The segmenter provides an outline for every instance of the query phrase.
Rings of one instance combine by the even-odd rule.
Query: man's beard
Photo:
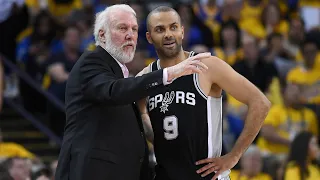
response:
[[[161,45],[157,46],[154,46],[159,56],[161,56],[165,58],[172,58],[177,56],[182,49],[182,44],[179,44],[175,39],[175,45],[174,49],[169,49],[165,47],[161,47]],[[173,40],[172,38],[171,40]]]
[[[182,45],[177,43],[176,42],[176,47],[173,49],[166,49],[162,47],[156,49],[163,57],[170,58],[176,57],[178,55],[182,48]]]
[[[119,47],[114,44],[111,39],[111,36],[107,35],[106,36],[106,40],[105,48],[115,59],[124,64],[128,63],[132,61],[135,53],[136,47],[137,46],[133,45],[133,50],[128,54],[124,51],[124,47],[129,44],[134,44],[134,42],[132,41],[128,41],[123,44]]]

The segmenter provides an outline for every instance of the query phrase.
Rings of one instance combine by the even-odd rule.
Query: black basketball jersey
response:
[[[198,74],[184,76],[174,80],[173,82],[147,98],[147,107],[151,121],[154,133],[154,147],[157,164],[156,169],[156,180],[190,180],[211,179],[213,174],[203,178],[195,172],[203,166],[195,166],[196,161],[210,157],[220,157],[222,148],[222,99],[208,96],[202,91],[199,85]],[[160,69],[160,60],[153,62],[150,66],[150,71],[154,71]],[[194,55],[194,52],[190,52],[190,56]]]

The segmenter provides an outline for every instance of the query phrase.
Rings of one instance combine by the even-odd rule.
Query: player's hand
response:
[[[189,75],[195,73],[200,73],[206,71],[208,68],[205,64],[200,61],[211,56],[211,53],[201,53],[194,56],[190,57],[176,65],[168,68],[168,81],[172,81],[173,79],[178,78],[182,76]]]
[[[201,160],[196,162],[196,165],[206,164],[206,165],[198,170],[197,171],[198,174],[201,174],[202,177],[204,177],[210,174],[211,173],[215,172],[215,174],[212,180],[216,180],[221,173],[223,173],[223,172],[231,169],[238,163],[239,159],[231,154],[226,154],[226,155],[216,158],[209,158]]]

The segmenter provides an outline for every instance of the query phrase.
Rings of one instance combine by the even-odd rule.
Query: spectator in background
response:
[[[2,164],[8,171],[11,176],[14,180],[26,180],[31,178],[31,172],[27,164],[26,160],[18,157],[14,157],[6,159]]]
[[[223,22],[219,33],[220,37],[220,43],[218,47],[214,48],[213,53],[214,54],[221,59],[225,60],[228,64],[232,66],[238,60],[242,58],[241,43],[241,32],[236,22],[232,20],[228,20],[230,21]]]
[[[69,76],[69,73],[80,56],[81,54],[80,47],[81,37],[80,32],[78,28],[74,26],[71,26],[66,29],[63,42],[64,43],[63,47],[64,47],[62,52],[52,55],[49,59],[47,65],[47,72],[50,76],[51,82],[49,86],[48,91],[54,95],[60,100],[64,103],[65,93],[65,89],[67,80]],[[62,137],[65,121],[65,113],[56,108],[55,106],[49,105],[48,109],[51,126],[54,131],[58,136]]]
[[[291,54],[285,49],[283,44],[284,38],[280,33],[271,33],[267,38],[267,47],[263,49],[262,48],[261,55],[266,63],[273,64],[276,68],[279,75],[281,81],[284,82],[287,74],[290,69],[296,66],[296,64],[294,61],[295,56],[291,56]]]
[[[255,85],[263,92],[267,92],[268,89],[273,77],[279,76],[278,75],[278,73],[273,63],[269,63],[264,61],[259,54],[259,51],[257,41],[253,38],[249,38],[249,37],[243,40],[243,50],[244,52],[243,59],[235,63],[233,67],[236,71],[245,77]]]
[[[70,18],[70,23],[68,24],[74,24],[79,30],[81,34],[81,40],[80,47],[80,51],[83,52],[86,50],[93,50],[95,45],[94,36],[92,35],[93,31],[92,26],[92,19],[93,15],[83,10],[78,10],[73,12]]]
[[[240,171],[236,170],[232,170],[230,174],[230,179],[235,180],[248,180],[252,179],[261,180],[272,180],[272,178],[268,175],[264,173],[262,173],[262,166],[263,166],[262,162],[262,158],[260,150],[256,146],[252,145],[251,145],[243,155],[240,161],[241,168]]]
[[[302,48],[302,52],[304,59],[304,63],[302,66],[298,66],[289,71],[287,78],[287,82],[293,84],[299,85],[301,89],[301,95],[300,97],[303,102],[303,103],[312,105],[316,106],[316,105],[320,106],[320,95],[319,91],[320,85],[320,69],[316,65],[316,60],[319,49],[314,41],[310,39],[308,39],[303,43]]]
[[[269,3],[264,9],[262,13],[261,22],[260,24],[262,25],[261,28],[262,37],[267,37],[272,33],[279,33],[285,36],[286,35],[287,35],[289,28],[287,21],[283,20],[281,16],[281,11],[279,6],[278,3]],[[256,27],[255,26],[254,31],[258,31],[258,27]]]
[[[319,166],[313,164],[312,162],[318,158],[319,158],[319,146],[317,143],[317,139],[312,133],[308,132],[300,132],[302,133],[298,134],[292,143],[289,154],[286,166],[285,167],[284,180],[313,180],[320,179],[320,171]]]
[[[176,5],[174,9],[176,10],[181,17],[181,22],[184,27],[184,38],[183,45],[186,49],[190,49],[193,45],[198,44],[203,44],[208,47],[213,47],[214,44],[213,39],[214,41],[213,35],[209,28],[201,21],[195,15],[190,4],[183,4],[181,3]]]
[[[50,178],[52,175],[52,173],[49,168],[43,167],[45,168],[42,168],[36,172],[34,173],[33,174],[33,178],[31,179],[40,180],[50,180]]]
[[[36,81],[37,83],[42,84],[43,78],[44,80],[45,70],[44,65],[52,51],[54,46],[55,46],[54,39],[56,35],[55,28],[55,24],[50,14],[46,11],[40,11],[38,15],[35,17],[34,22],[31,28],[32,32],[30,36],[23,38],[18,45],[17,50],[17,58],[23,67],[30,77]],[[31,87],[26,83],[23,80],[20,85],[21,94],[23,98],[24,107],[31,112],[45,112],[45,100],[43,96],[39,95],[38,91]],[[37,95],[38,99],[34,99]]]
[[[267,46],[264,51],[265,51],[263,56],[265,61],[269,63],[273,63],[277,58],[282,58],[287,60],[291,60],[295,58],[289,54],[284,48],[283,43],[283,36],[279,33],[271,33],[267,38]]]
[[[68,20],[73,11],[76,10],[80,9],[83,7],[82,0],[47,0],[48,5],[48,9],[50,13],[51,13],[58,24],[63,26],[66,27],[67,25]]]
[[[255,27],[260,23],[262,13],[265,6],[265,2],[262,0],[246,0],[242,2],[242,6],[240,12],[240,16],[239,25],[242,30],[247,33],[255,36],[256,37],[257,35],[254,28],[251,27]]]
[[[0,180],[15,180],[11,177],[10,173],[9,173],[7,168],[2,165],[4,164],[0,163]]]
[[[243,55],[242,59],[237,60],[233,67],[238,73],[242,75],[261,90],[264,93],[268,92],[271,83],[274,77],[278,77],[278,73],[273,63],[268,63],[263,60],[259,54],[259,48],[257,42],[257,40],[250,36],[244,36],[242,43]],[[244,119],[246,115],[247,110],[247,106],[237,100],[228,94],[227,93],[228,98],[228,102],[230,106],[230,110],[234,113],[233,114],[238,116],[239,118]]]
[[[14,157],[17,157],[30,159],[34,161],[35,162],[39,161],[34,154],[33,154],[26,149],[22,146],[13,142],[5,142],[4,143],[2,133],[0,128],[0,160],[3,159]]]
[[[55,28],[55,23],[48,11],[45,10],[41,11],[35,16],[34,21],[31,27],[30,26],[31,32],[30,36],[22,37],[22,39],[18,42],[17,51],[16,49],[17,60],[24,63],[28,63],[28,60],[36,56],[41,52],[45,53],[51,50],[53,41],[56,35]],[[26,72],[32,73],[32,70]],[[30,68],[33,66],[29,67]]]
[[[209,28],[213,37],[212,41],[214,41],[214,45],[218,44],[220,24],[218,17],[219,15],[219,10],[215,0],[205,0],[204,2],[194,1],[193,5],[192,3],[192,8],[196,18],[195,22],[198,22],[203,24],[207,27]],[[209,48],[213,47],[213,45],[207,45]]]
[[[18,37],[19,33],[23,31],[27,26],[29,22],[29,14],[27,6],[24,4],[24,0],[0,0],[0,15],[1,13],[0,20],[0,53],[4,55],[9,61],[16,62],[15,49],[16,51],[16,38]],[[9,97],[15,97],[19,94],[18,83],[18,79],[14,73],[12,73],[7,69],[5,69],[5,83],[6,83],[5,87],[4,96]]]
[[[289,30],[287,38],[284,38],[284,48],[287,50],[291,57],[294,57],[294,60],[298,61],[302,63],[303,61],[303,57],[298,57],[299,55],[302,56],[300,53],[300,48],[304,40],[305,36],[304,26],[304,22],[303,19],[299,18],[293,18],[290,20],[289,29]]]
[[[222,21],[235,20],[237,22],[239,22],[241,15],[240,17],[242,2],[243,4],[242,0],[222,0],[223,2],[223,4],[221,4],[221,12],[220,16]]]
[[[295,85],[288,85],[284,88],[283,95],[284,101],[284,105],[274,105],[271,109],[267,117],[261,130],[260,136],[258,140],[257,144],[266,156],[270,156],[275,155],[281,158],[289,152],[289,147],[295,136],[299,133],[303,131],[307,131],[311,133],[316,136],[318,135],[318,124],[315,113],[311,110],[303,107],[298,98],[300,93],[299,88]]]
[[[24,0],[0,0],[0,15],[1,13],[0,20],[0,52],[4,55],[10,60],[15,62],[16,39],[19,33],[23,31],[27,26],[29,22],[29,15],[27,6],[24,4]]]

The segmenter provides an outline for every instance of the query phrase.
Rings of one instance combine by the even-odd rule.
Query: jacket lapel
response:
[[[100,46],[97,46],[97,49],[98,53],[103,60],[109,65],[116,76],[116,77],[120,78],[124,78],[123,73],[120,66],[119,65],[113,57],[104,49]]]

